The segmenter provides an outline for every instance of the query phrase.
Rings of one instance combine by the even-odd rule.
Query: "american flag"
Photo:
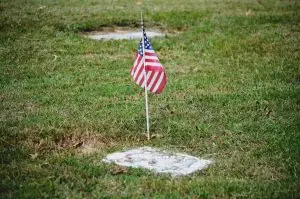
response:
[[[131,70],[131,75],[135,83],[139,85],[143,88],[145,87],[145,76],[144,72],[146,72],[147,86],[147,90],[153,93],[161,93],[165,87],[167,80],[167,78],[163,67],[159,61],[158,57],[153,49],[149,39],[148,39],[144,30],[143,31],[144,38],[145,58],[145,66],[144,68],[143,59],[143,44],[142,46],[143,39],[141,39],[138,49],[138,51],[135,59],[134,64]]]

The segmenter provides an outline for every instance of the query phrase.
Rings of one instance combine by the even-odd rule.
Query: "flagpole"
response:
[[[145,92],[145,99],[146,111],[146,115],[147,131],[147,137],[149,141],[150,139],[150,132],[149,128],[150,130],[149,123],[149,117],[148,100],[147,83],[147,77],[145,65],[145,54],[144,37],[144,32],[143,15],[141,10],[141,19],[142,35],[142,40],[143,56],[143,62],[144,68],[143,73],[144,71],[144,76],[145,86],[144,84]]]

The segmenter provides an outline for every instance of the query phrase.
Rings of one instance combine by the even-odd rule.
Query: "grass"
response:
[[[145,126],[143,90],[134,85],[129,74],[138,41],[93,41],[81,36],[79,32],[117,26],[138,27],[142,1],[106,0],[96,1],[92,0],[16,1],[1,0],[0,5],[0,134],[1,177],[0,196],[4,198],[112,198],[117,197],[134,198],[299,198],[300,182],[300,27],[299,1],[285,0],[251,1],[219,0],[211,1],[201,0],[147,1],[143,2],[146,27],[154,27],[179,34],[153,39],[152,43],[166,69],[169,84],[162,95],[150,96],[151,132],[161,136],[147,143],[144,134]],[[133,169],[117,174],[115,166],[106,164],[100,160],[109,152],[144,145],[184,152],[201,157],[214,158],[215,164],[204,171],[185,177],[174,179],[167,175],[158,175],[149,171]]]

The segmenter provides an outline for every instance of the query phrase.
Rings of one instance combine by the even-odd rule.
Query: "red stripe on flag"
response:
[[[156,59],[145,59],[145,62],[148,63],[160,63],[160,61]]]
[[[153,77],[154,77],[155,71],[154,73],[153,71],[147,80],[147,87],[148,87]],[[146,89],[150,90],[148,88]],[[148,74],[148,73],[147,72],[147,74]]]
[[[144,75],[143,75],[139,83],[137,82],[138,85],[141,86],[143,85],[144,79]]]
[[[164,71],[162,67],[158,66],[156,66],[146,65],[145,71],[146,70],[147,71],[162,72]]]
[[[141,64],[141,67],[137,69],[134,75],[133,76],[134,81],[137,81],[138,79],[138,78],[143,71],[143,67]]]
[[[167,78],[165,72],[164,75],[163,79],[160,84],[156,92],[158,94],[162,92],[166,84]]]
[[[156,87],[158,80],[161,74],[160,72],[156,77],[154,82],[150,89],[151,92],[154,92],[154,88]]]
[[[136,57],[135,63],[136,64],[132,67],[131,72],[133,78],[133,75],[136,71],[139,64],[142,60],[142,56],[137,55],[139,56]]]
[[[137,82],[141,74],[142,75],[143,75],[143,71],[144,71],[142,66],[138,72],[137,70],[137,74],[135,78],[134,79],[135,82]]]
[[[154,53],[152,53],[145,51],[145,56],[152,56],[156,57],[158,56]]]

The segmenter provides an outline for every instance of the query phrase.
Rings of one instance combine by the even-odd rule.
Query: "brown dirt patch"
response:
[[[77,133],[62,137],[57,143],[57,148],[59,151],[63,150],[74,149],[78,152],[84,154],[88,154],[97,152],[101,151],[106,148],[108,148],[115,145],[115,143],[109,138],[105,137],[102,135],[94,133],[88,133],[80,134]]]

